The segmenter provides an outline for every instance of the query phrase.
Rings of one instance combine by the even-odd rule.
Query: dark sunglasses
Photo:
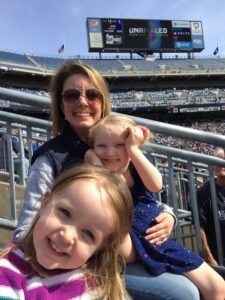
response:
[[[68,103],[73,103],[79,100],[82,94],[80,90],[78,89],[69,89],[65,91],[62,94],[63,99]],[[92,89],[89,89],[85,90],[85,97],[89,102],[93,102],[97,100],[101,100],[103,99],[103,95],[102,94],[99,90],[91,88]]]

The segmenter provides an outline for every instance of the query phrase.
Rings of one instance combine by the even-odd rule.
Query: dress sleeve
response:
[[[53,173],[53,169],[47,157],[41,154],[35,161],[30,168],[28,180],[25,192],[24,201],[20,214],[17,227],[14,233],[13,238],[13,242],[18,242],[24,235],[30,227],[34,218],[39,210],[43,196],[47,190],[52,186],[54,179]]]
[[[177,219],[174,213],[172,208],[169,206],[156,200],[156,204],[161,214],[162,213],[167,213],[171,214],[174,218],[174,228],[177,224]],[[130,164],[129,167],[130,172],[133,179],[136,183],[136,185],[142,186],[143,184],[136,170],[132,164]]]

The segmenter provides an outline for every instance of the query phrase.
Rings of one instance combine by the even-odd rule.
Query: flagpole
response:
[[[65,40],[65,36],[63,34],[63,39],[64,51],[63,55],[64,53],[64,59],[66,59],[66,47]]]
[[[217,39],[217,50],[218,48],[217,54],[217,58],[218,56],[219,50],[218,41]]]

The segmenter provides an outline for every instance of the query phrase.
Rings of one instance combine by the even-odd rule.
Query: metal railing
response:
[[[170,147],[147,142],[142,149],[146,154],[161,171],[162,173],[166,173],[164,185],[166,186],[165,193],[167,197],[162,198],[162,193],[157,194],[158,200],[167,203],[174,208],[174,212],[178,219],[178,224],[174,230],[174,238],[177,242],[185,244],[185,239],[190,239],[189,247],[193,248],[198,254],[202,255],[202,243],[201,243],[197,201],[196,196],[196,189],[208,179],[210,182],[212,203],[215,228],[216,243],[218,249],[219,263],[223,264],[223,253],[217,208],[216,195],[213,166],[216,165],[225,167],[225,160],[208,155]],[[0,111],[0,125],[1,129],[7,136],[7,145],[9,150],[5,158],[7,160],[8,170],[0,171],[0,175],[4,175],[9,179],[10,193],[10,200],[11,214],[10,218],[0,218],[0,228],[12,230],[16,228],[17,222],[16,204],[17,198],[15,184],[26,185],[26,179],[22,171],[19,177],[19,181],[15,182],[16,177],[14,173],[12,151],[11,133],[13,128],[18,128],[18,134],[22,154],[23,139],[26,138],[30,161],[32,154],[32,139],[40,139],[34,134],[38,132],[44,136],[43,140],[51,138],[51,122],[37,118],[28,117],[17,114],[4,111]],[[189,128],[183,127],[131,116],[137,123],[147,127],[154,132],[179,138],[197,141],[216,146],[225,147],[225,137],[221,135]],[[48,98],[0,88],[0,97],[10,101],[42,107],[49,108],[51,102]],[[188,196],[193,208],[192,213],[189,209],[187,203]],[[23,162],[23,154],[21,157],[21,167]],[[167,166],[162,162],[167,161]],[[194,244],[197,244],[196,249],[194,249]]]

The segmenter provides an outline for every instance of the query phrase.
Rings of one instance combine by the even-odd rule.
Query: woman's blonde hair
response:
[[[62,97],[63,86],[66,80],[71,76],[77,74],[81,74],[87,76],[95,88],[101,91],[103,96],[101,118],[102,118],[110,114],[110,100],[109,91],[107,83],[100,73],[96,70],[90,66],[83,64],[79,64],[72,60],[70,60],[63,64],[58,70],[55,75],[52,76],[50,83],[51,106],[51,119],[53,123],[53,137],[62,132],[65,120],[64,115],[61,109],[61,105]]]
[[[124,115],[109,115],[102,119],[96,124],[92,127],[90,131],[89,144],[93,146],[94,140],[94,136],[97,129],[102,127],[103,126],[108,125],[113,127],[113,125],[120,125],[124,127],[126,126],[131,127],[138,127],[142,128],[143,134],[143,143],[148,140],[150,135],[150,132],[146,127],[142,127],[136,123],[130,118]]]
[[[76,180],[83,179],[88,179],[93,180],[100,191],[102,201],[108,205],[116,217],[114,232],[110,235],[102,248],[98,250],[94,256],[89,259],[81,269],[86,272],[88,278],[97,285],[104,294],[104,299],[119,300],[124,299],[125,289],[122,274],[125,268],[125,262],[119,254],[119,248],[124,238],[129,231],[131,227],[133,219],[133,210],[131,194],[126,184],[118,174],[114,174],[104,168],[87,164],[81,164],[66,170],[58,176],[54,183],[49,201],[59,192],[63,190]],[[37,272],[42,276],[47,276],[48,274],[46,269],[39,265],[36,258],[36,254],[33,242],[33,230],[40,216],[37,216],[30,230],[23,240],[17,244],[17,247],[22,248],[24,251],[26,258]]]

